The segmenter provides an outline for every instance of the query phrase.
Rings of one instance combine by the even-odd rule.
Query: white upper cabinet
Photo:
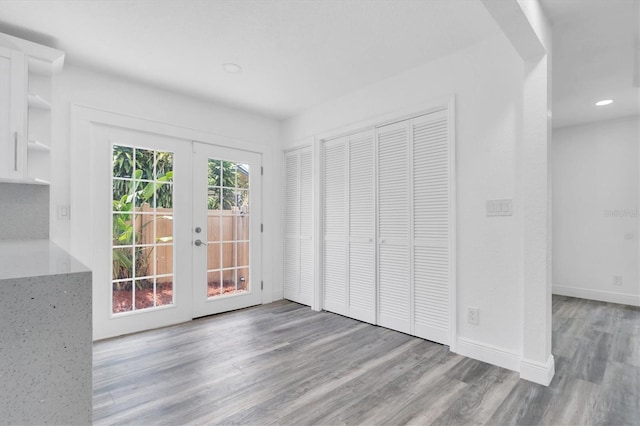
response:
[[[27,113],[26,109],[27,103],[27,71],[25,55],[20,52],[0,46],[0,179],[13,180],[23,178],[26,172],[26,162],[27,132],[26,119]]]
[[[1,33],[0,34],[0,181],[26,183],[47,184],[51,173],[50,155],[51,145],[51,75],[61,70],[64,59],[64,52]]]

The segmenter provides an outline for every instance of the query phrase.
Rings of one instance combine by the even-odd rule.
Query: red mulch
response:
[[[132,310],[132,293],[131,289],[113,290],[113,314],[128,312]],[[156,285],[156,306],[169,305],[173,303],[173,287],[172,283],[160,283]],[[153,299],[153,288],[135,289],[135,309],[138,310],[149,308],[154,306]],[[210,283],[207,289],[208,297],[212,297],[236,293],[244,293],[246,289],[237,288],[231,284],[225,284],[221,289],[219,283]]]

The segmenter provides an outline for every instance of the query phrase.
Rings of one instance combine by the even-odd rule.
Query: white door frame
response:
[[[94,271],[93,247],[98,235],[92,227],[93,207],[96,203],[95,198],[99,196],[92,191],[93,186],[92,167],[97,158],[97,154],[91,142],[95,127],[103,125],[160,135],[161,136],[250,151],[263,155],[263,161],[266,154],[264,146],[243,140],[160,122],[75,104],[71,104],[70,192],[70,201],[72,209],[70,224],[70,253]],[[267,282],[262,303],[270,303],[273,295],[272,284]],[[109,336],[97,333],[94,326],[93,340],[99,340]],[[85,202],[86,194],[91,194],[92,202]],[[265,268],[260,265],[262,272]],[[263,254],[265,247],[261,247]],[[263,262],[267,261],[263,255]],[[94,296],[94,310],[96,301]],[[193,317],[189,316],[185,321]]]

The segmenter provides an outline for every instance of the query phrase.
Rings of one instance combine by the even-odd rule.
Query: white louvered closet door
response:
[[[375,153],[374,130],[370,130],[349,136],[349,177],[348,181],[349,195],[349,238],[348,271],[349,316],[359,320],[376,324],[376,295],[375,218]]]
[[[311,305],[313,301],[314,269],[313,210],[313,155],[311,147],[308,147],[285,153],[285,230],[284,253],[284,298],[307,305]]]
[[[444,344],[450,344],[449,296],[451,275],[450,266],[451,249],[450,232],[452,212],[451,187],[451,153],[447,109],[412,119],[413,159],[413,269],[413,283],[414,335]]]
[[[378,269],[378,325],[407,333],[411,333],[411,262],[410,241],[411,223],[410,218],[411,208],[410,153],[410,123],[408,120],[378,128],[377,142],[378,154],[378,230],[379,234]]]
[[[299,239],[300,259],[299,296],[299,303],[311,306],[313,301],[314,273],[314,243],[313,236],[314,232],[313,203],[313,153],[311,147],[307,149],[301,150],[299,154],[299,196],[300,200],[299,211],[300,232]]]
[[[299,291],[299,222],[299,153],[296,151],[285,153],[285,199],[284,226],[285,230],[284,249],[284,297],[289,300],[298,301]]]
[[[323,168],[324,232],[323,257],[324,295],[323,306],[325,310],[344,315],[348,315],[347,270],[347,201],[348,173],[347,167],[348,157],[348,137],[325,142],[323,149]]]

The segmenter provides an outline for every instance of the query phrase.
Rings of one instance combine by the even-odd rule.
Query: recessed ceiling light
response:
[[[223,65],[222,63],[222,67],[227,73],[234,74],[239,74],[242,72],[242,68],[240,65],[233,63],[224,63]]]
[[[611,99],[607,100],[603,100],[596,102],[595,106],[605,106],[610,104],[613,103],[613,100],[609,100]]]

